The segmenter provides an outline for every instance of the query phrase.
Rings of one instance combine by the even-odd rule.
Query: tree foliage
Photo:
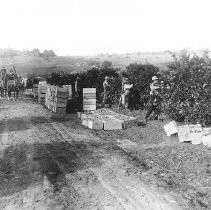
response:
[[[159,70],[156,66],[149,64],[140,64],[134,63],[132,64],[131,64],[127,67],[125,72],[123,72],[123,76],[125,76],[129,78],[130,83],[134,84],[134,86],[131,91],[130,98],[130,107],[136,109],[141,108],[143,109],[148,101],[150,89],[149,87],[151,82],[152,82],[152,76],[153,76],[157,75]]]
[[[47,60],[50,58],[55,56],[55,54],[53,50],[44,50],[42,54],[41,52],[41,56],[43,57]]]
[[[192,55],[185,50],[178,55],[173,54],[173,60],[168,66],[168,70],[162,74],[164,80],[166,85],[163,91],[164,105],[164,109],[165,113],[175,120],[185,120],[191,123],[202,123],[203,125],[207,124],[211,124],[211,65],[211,60],[205,51],[204,56]]]
[[[96,88],[97,90],[97,102],[100,103],[102,102],[103,84],[103,82],[105,78],[105,76],[109,76],[112,89],[111,99],[113,104],[117,103],[117,101],[120,95],[121,87],[121,79],[119,74],[118,73],[119,69],[107,68],[103,69],[97,68],[93,68],[89,70],[88,71],[75,74],[69,74],[65,72],[58,72],[50,74],[51,75],[46,75],[46,79],[49,84],[61,86],[62,85],[66,85],[71,84],[73,88],[73,92],[74,90],[74,84],[77,76],[79,77],[79,81],[80,89],[85,88]]]
[[[44,57],[46,59],[50,59],[48,58],[56,56],[55,52],[52,50],[44,50],[41,54],[41,52],[38,48],[34,48],[33,50],[24,49],[23,51],[19,50],[15,50],[10,48],[5,48],[7,49],[0,49],[0,57],[3,58],[12,58],[16,56],[27,56]]]
[[[107,69],[112,68],[112,64],[113,65],[111,61],[106,60],[102,62],[101,65],[101,66],[102,69],[109,68]]]

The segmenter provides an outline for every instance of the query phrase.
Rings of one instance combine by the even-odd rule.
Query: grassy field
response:
[[[210,209],[211,205],[211,184],[210,180],[211,168],[210,160],[211,156],[211,149],[203,145],[193,145],[190,143],[180,143],[178,137],[167,137],[164,131],[163,126],[171,120],[163,116],[163,121],[149,121],[146,126],[137,126],[129,128],[125,130],[113,131],[97,131],[96,133],[103,139],[107,139],[107,141],[116,141],[121,142],[120,147],[131,156],[132,160],[136,160],[136,167],[132,168],[128,168],[128,174],[135,173],[145,179],[144,181],[148,183],[172,192],[179,193],[183,198],[187,200],[190,209]],[[136,117],[143,121],[145,115],[145,111],[133,111],[113,109],[114,111]],[[129,142],[135,143],[136,147],[130,147],[131,143]]]

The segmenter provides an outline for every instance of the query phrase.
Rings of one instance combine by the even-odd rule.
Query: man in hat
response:
[[[157,76],[153,76],[152,79],[152,83],[150,85],[150,95],[153,95],[153,91],[160,88],[159,83],[158,85],[158,80]]]
[[[109,107],[111,107],[111,97],[110,99],[111,95],[110,97],[111,88],[111,84],[109,82],[109,77],[107,76],[105,76],[105,79],[103,83],[103,107],[105,107],[105,104],[109,104]]]
[[[160,115],[161,111],[161,103],[162,99],[159,93],[160,87],[158,84],[158,78],[155,76],[153,76],[152,79],[153,82],[150,85],[150,95],[149,104],[146,115],[145,120],[147,121],[152,113],[153,111],[154,113],[154,119],[157,120],[159,115]]]
[[[5,67],[3,66],[1,70],[1,77],[4,78],[6,77],[7,71]]]
[[[120,104],[122,104],[125,109],[128,109],[129,105],[129,98],[131,89],[133,86],[133,84],[130,84],[129,80],[127,79],[129,78],[124,78],[122,84],[122,92],[120,100]]]
[[[162,99],[159,94],[158,89],[156,89],[155,91],[154,89],[153,95],[150,96],[149,107],[148,107],[145,119],[145,121],[148,121],[149,118],[153,111],[154,113],[154,120],[158,120],[158,116],[160,115],[161,111],[161,103]]]
[[[77,110],[80,111],[83,109],[83,90],[80,78],[79,76],[76,77],[75,86],[75,94],[74,98],[76,101],[77,106]]]

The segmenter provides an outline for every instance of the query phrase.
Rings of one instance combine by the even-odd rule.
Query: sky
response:
[[[55,51],[57,55],[73,55],[77,56],[84,55],[96,55],[102,53],[126,53],[154,51],[179,50],[186,48],[195,50],[202,49],[211,49],[211,11],[211,0],[0,0],[0,24],[1,28],[0,33],[0,48],[29,49],[39,48],[41,51],[45,49],[51,49]]]

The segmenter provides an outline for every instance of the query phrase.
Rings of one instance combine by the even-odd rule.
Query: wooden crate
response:
[[[72,85],[63,85],[63,89],[64,88],[68,90],[68,100],[72,100],[72,95],[73,97],[72,90]]]
[[[89,119],[87,119],[87,127],[91,129],[99,130],[103,130],[104,124],[102,121],[93,120]]]
[[[68,100],[67,98],[61,98],[55,97],[54,100],[56,103],[62,103],[67,104]]]
[[[103,128],[105,130],[121,130],[123,127],[123,121],[122,121],[115,119],[106,119],[108,120],[103,120],[103,125],[104,123]]]
[[[65,114],[66,112],[66,107],[58,107],[54,106],[52,111],[60,114]]]
[[[83,88],[83,110],[86,111],[91,111],[96,110],[96,88]]]

